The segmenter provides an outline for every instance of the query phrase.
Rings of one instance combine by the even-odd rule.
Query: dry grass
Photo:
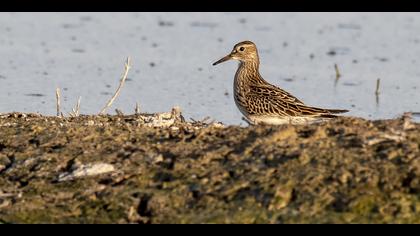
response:
[[[128,73],[131,68],[131,61],[130,57],[128,57],[125,64],[125,69],[120,81],[120,83],[117,89],[114,94],[104,107],[102,109],[99,113],[100,115],[105,114],[106,110],[111,106],[114,101],[118,96],[123,86],[128,75]]]
[[[61,110],[60,112],[61,108],[61,95],[60,88],[56,88],[56,114],[59,118],[61,113]]]

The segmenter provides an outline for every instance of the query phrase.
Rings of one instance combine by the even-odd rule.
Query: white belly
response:
[[[299,125],[312,124],[310,123],[320,122],[325,120],[327,120],[322,118],[308,117],[288,117],[268,116],[249,116],[245,118],[252,124],[258,125],[259,124],[280,125],[286,124]]]

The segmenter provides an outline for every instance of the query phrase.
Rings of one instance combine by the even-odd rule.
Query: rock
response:
[[[270,210],[279,210],[285,208],[290,202],[292,198],[293,188],[292,184],[290,183],[288,183],[288,184],[277,187],[277,189],[271,202],[271,203],[268,208]]]
[[[90,164],[82,165],[71,172],[66,172],[59,175],[58,180],[60,182],[66,181],[73,180],[77,178],[81,178],[86,177],[98,175],[106,173],[113,172],[115,169],[113,165],[104,163],[97,163],[95,164]]]

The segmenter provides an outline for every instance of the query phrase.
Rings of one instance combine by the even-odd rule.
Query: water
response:
[[[261,59],[261,73],[264,78],[290,92],[308,104],[327,108],[350,109],[349,115],[373,119],[394,118],[407,111],[419,112],[420,66],[420,14],[416,13],[0,13],[0,112],[37,112],[48,115],[55,115],[55,88],[62,88],[62,105],[65,112],[69,112],[81,95],[81,114],[97,114],[117,88],[125,58],[131,55],[133,63],[128,80],[109,112],[113,114],[116,107],[127,114],[134,112],[135,105],[138,101],[143,112],[156,112],[167,111],[175,105],[181,106],[185,116],[198,119],[208,116],[228,124],[242,124],[241,115],[235,106],[232,95],[232,85],[237,63],[232,61],[212,67],[213,62],[230,52],[235,43],[245,40],[252,40],[257,44]],[[342,77],[335,83],[334,63],[338,65]],[[379,98],[375,96],[376,81],[379,77],[381,81]]]

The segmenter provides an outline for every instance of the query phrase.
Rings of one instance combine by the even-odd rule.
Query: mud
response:
[[[370,121],[359,118],[344,117],[329,122],[305,126],[258,126],[252,127],[224,126],[216,123],[196,122],[187,122],[178,114],[173,112],[158,119],[167,122],[162,125],[145,114],[122,116],[83,116],[72,118],[47,117],[34,114],[0,114],[0,222],[5,223],[348,223],[420,223],[420,124],[411,122],[408,116],[393,120]]]

